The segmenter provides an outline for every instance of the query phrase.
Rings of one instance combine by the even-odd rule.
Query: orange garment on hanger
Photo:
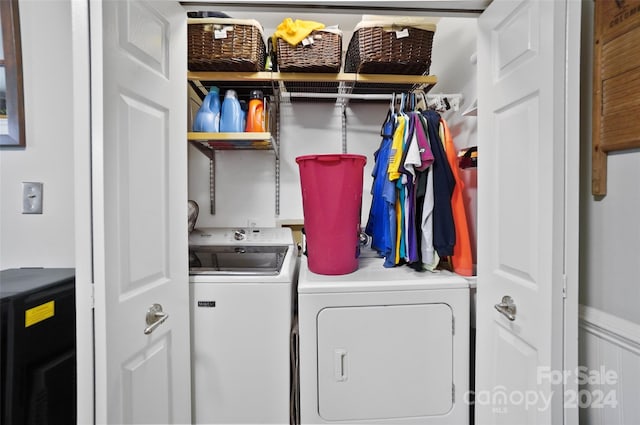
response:
[[[458,161],[456,149],[447,124],[444,119],[441,119],[441,123],[444,130],[444,136],[443,141],[448,162],[452,171],[456,183],[452,194],[451,201],[456,237],[456,242],[454,246],[454,253],[451,260],[454,271],[460,275],[469,276],[473,276],[473,261],[470,237],[463,197],[464,184],[459,173]]]

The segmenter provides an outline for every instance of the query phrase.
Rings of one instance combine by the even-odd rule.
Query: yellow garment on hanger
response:
[[[277,38],[281,38],[288,42],[289,44],[294,46],[298,44],[314,30],[322,29],[326,26],[320,22],[301,20],[296,19],[295,21],[291,18],[285,18],[278,26],[273,36],[274,46],[277,45]]]

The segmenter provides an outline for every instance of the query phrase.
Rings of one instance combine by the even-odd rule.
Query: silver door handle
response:
[[[146,324],[148,325],[144,330],[145,335],[151,334],[154,330],[168,319],[169,315],[166,313],[164,313],[161,305],[156,303],[152,305],[149,309],[146,314]]]
[[[495,309],[506,317],[511,321],[514,321],[516,318],[516,306],[513,300],[509,295],[504,295],[502,299],[501,303],[494,305]]]

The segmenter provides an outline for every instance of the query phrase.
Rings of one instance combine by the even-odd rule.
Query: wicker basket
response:
[[[284,72],[306,72],[329,73],[335,73],[339,72],[341,67],[342,45],[342,38],[341,34],[320,30],[310,33],[315,43],[305,46],[301,43],[295,46],[293,46],[281,38],[277,38],[277,47],[276,51],[277,57],[278,70]]]
[[[204,18],[202,19],[188,19],[188,67],[190,71],[239,71],[254,72],[264,70],[266,58],[266,49],[259,26],[234,23],[225,24],[225,18]],[[226,38],[216,38],[213,32],[224,28],[232,29],[226,32]]]
[[[400,28],[398,29],[408,31],[409,36],[398,38],[395,31],[386,31],[381,27],[363,27],[355,31],[350,41],[345,58],[345,72],[371,74],[396,74],[417,75],[428,74],[431,63],[431,55],[434,31],[425,30],[411,27]]]

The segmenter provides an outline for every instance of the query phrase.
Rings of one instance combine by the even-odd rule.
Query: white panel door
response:
[[[578,193],[578,187],[567,187],[567,160],[577,159],[578,150],[567,153],[567,146],[576,146],[567,134],[566,119],[567,109],[580,108],[577,99],[565,102],[567,78],[580,78],[566,74],[568,56],[579,55],[579,46],[566,46],[567,1],[533,0],[494,0],[479,19],[478,62],[478,128],[479,150],[482,162],[479,172],[477,331],[477,362],[475,402],[477,424],[554,424],[563,422],[563,381],[549,379],[564,370],[575,370],[575,365],[563,364],[563,291],[565,268],[565,242],[578,234],[566,235],[566,220],[577,220],[577,215],[569,218],[565,202],[567,192]],[[509,296],[515,306],[515,311],[508,311],[507,300],[500,306],[505,296]]]
[[[93,250],[95,289],[95,371],[96,419],[98,423],[190,423],[190,381],[187,238],[187,150],[185,138],[186,126],[186,22],[184,10],[175,2],[124,0],[91,1],[90,18],[91,23],[93,230]],[[159,304],[168,318],[149,333],[146,315],[152,304]]]

